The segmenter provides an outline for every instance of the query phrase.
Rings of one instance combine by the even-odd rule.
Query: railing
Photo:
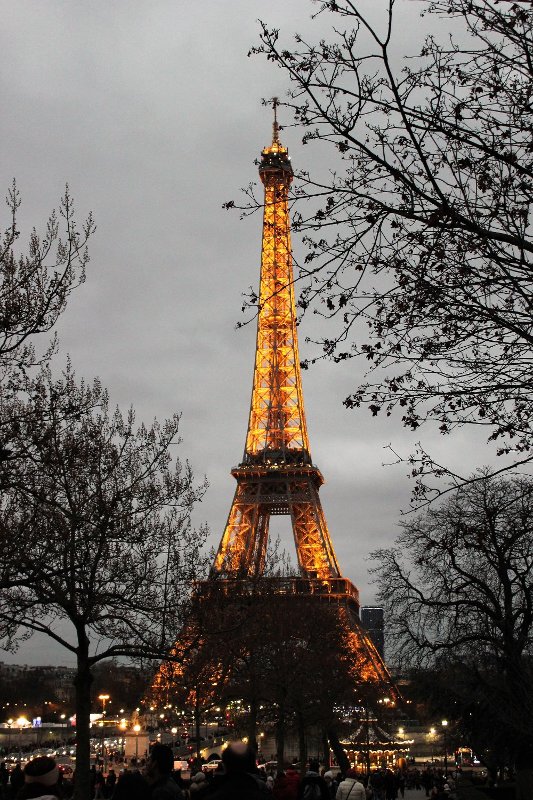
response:
[[[204,598],[216,596],[233,597],[258,597],[271,595],[304,597],[310,596],[346,604],[355,605],[359,610],[359,594],[357,588],[346,578],[329,578],[323,579],[299,577],[262,576],[257,578],[249,577],[224,579],[216,577],[210,580],[203,581],[196,583],[196,595],[200,598]]]

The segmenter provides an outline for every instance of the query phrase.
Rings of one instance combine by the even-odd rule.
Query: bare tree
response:
[[[205,532],[192,530],[190,516],[194,504],[202,498],[204,486],[195,486],[191,468],[174,457],[178,438],[179,416],[148,427],[136,426],[133,410],[126,415],[109,409],[107,396],[98,383],[77,385],[70,368],[59,380],[45,374],[35,384],[26,405],[27,413],[19,415],[11,433],[14,440],[22,441],[26,457],[2,464],[0,471],[6,490],[0,498],[0,632],[4,645],[14,648],[20,639],[38,633],[47,636],[76,660],[76,721],[77,729],[76,798],[89,800],[89,722],[92,669],[98,662],[115,657],[161,659],[173,645],[187,607],[192,579],[202,574],[203,562],[200,550]]]
[[[486,767],[494,781],[504,779],[506,770],[516,765],[516,737],[509,738],[509,729],[502,726],[500,721],[502,710],[499,706],[502,700],[502,685],[496,671],[481,664],[476,671],[469,662],[465,665],[459,661],[452,663],[444,660],[425,668],[415,668],[406,672],[409,695],[420,724],[430,726],[434,725],[435,720],[448,719],[447,743],[450,750],[455,749],[453,744],[470,747]],[[438,736],[444,745],[442,732]]]
[[[533,13],[530,4],[484,0],[443,0],[409,5],[438,16],[439,33],[422,42],[418,56],[407,52],[403,65],[393,53],[400,35],[394,0],[384,1],[381,19],[375,26],[353,0],[314,0],[321,38],[309,42],[297,34],[292,42],[262,23],[261,44],[251,51],[264,55],[284,71],[292,83],[285,105],[294,112],[295,125],[303,129],[303,144],[313,142],[314,174],[299,172],[295,198],[294,228],[302,232],[309,251],[299,271],[304,286],[299,305],[327,319],[326,337],[320,340],[323,356],[341,362],[360,355],[369,362],[369,378],[344,400],[348,407],[368,406],[372,414],[401,412],[403,424],[414,430],[428,420],[437,422],[443,435],[462,425],[484,426],[499,452],[523,463],[533,459],[531,363],[533,359],[531,202],[533,189],[533,152],[531,145],[533,86]],[[437,465],[422,451],[413,467],[423,495],[427,490],[423,476]],[[250,187],[245,210],[259,206]]]
[[[400,664],[429,666],[446,672],[459,700],[458,675],[463,686],[463,712],[467,703],[475,706],[476,723],[480,728],[480,717],[484,719],[485,734],[489,728],[505,738],[515,759],[533,752],[530,721],[533,709],[532,677],[533,631],[533,482],[529,477],[506,480],[485,474],[459,490],[439,506],[401,526],[403,530],[394,548],[375,551],[372,555],[378,562],[375,572],[379,589],[379,601],[385,605],[388,622],[387,638]]]
[[[91,214],[79,229],[77,225],[73,200],[67,187],[60,204],[59,212],[53,211],[48,220],[44,234],[40,235],[34,227],[26,252],[19,247],[20,232],[18,222],[21,199],[15,181],[6,198],[10,218],[0,242],[0,459],[15,458],[22,454],[20,449],[15,453],[7,448],[5,440],[16,416],[29,410],[16,401],[21,394],[30,391],[35,369],[47,364],[56,348],[57,342],[55,337],[37,353],[35,346],[35,335],[51,332],[65,307],[69,296],[85,279],[85,269],[89,260],[87,242],[96,229]]]
[[[35,334],[51,331],[65,307],[70,293],[85,280],[85,269],[89,260],[87,242],[96,229],[90,214],[79,230],[76,220],[73,200],[67,187],[60,204],[59,212],[53,211],[48,220],[44,234],[40,235],[34,227],[30,237],[27,252],[19,252],[17,248],[20,235],[18,217],[21,201],[15,181],[6,198],[10,216],[0,244],[0,368],[2,376],[2,391],[11,388],[14,375],[44,361],[44,356],[38,357],[31,341]]]

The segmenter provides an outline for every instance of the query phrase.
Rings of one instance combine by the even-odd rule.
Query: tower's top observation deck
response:
[[[293,171],[287,148],[278,143],[274,142],[272,145],[263,149],[261,155],[261,162],[259,168],[259,173],[264,184],[267,175],[281,172],[284,178],[290,183],[293,178]]]
[[[280,172],[288,185],[292,181],[293,175],[293,171],[290,158],[287,148],[283,147],[279,140],[279,126],[277,120],[277,108],[278,102],[276,97],[273,101],[274,114],[272,144],[262,150],[259,172],[262,182],[265,183],[268,176]]]

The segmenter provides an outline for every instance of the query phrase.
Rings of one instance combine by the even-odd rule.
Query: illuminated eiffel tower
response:
[[[293,173],[288,151],[280,142],[275,100],[272,144],[262,151],[259,174],[264,187],[264,206],[261,269],[254,376],[247,435],[242,462],[231,471],[237,482],[234,498],[209,579],[196,584],[193,605],[210,608],[249,595],[254,580],[264,575],[271,515],[283,515],[291,519],[300,575],[288,577],[268,576],[274,594],[289,604],[292,596],[327,603],[337,608],[352,650],[357,657],[360,679],[381,686],[395,700],[398,696],[387,669],[374,645],[359,623],[359,591],[340,571],[319,497],[323,476],[311,459],[304,408],[298,347],[288,200]],[[184,678],[183,667],[171,661],[162,665],[151,690],[157,695],[168,697],[168,687]],[[192,621],[181,633],[176,652],[200,636]]]
[[[259,174],[265,189],[261,270],[254,378],[246,443],[242,463],[231,471],[237,482],[235,496],[214,564],[213,571],[228,578],[260,575],[264,571],[270,515],[286,515],[290,517],[301,576],[314,581],[317,588],[329,580],[331,589],[347,593],[355,600],[358,593],[341,577],[318,494],[323,478],[311,459],[302,392],[297,333],[288,203],[288,194],[293,172],[287,149],[280,144],[275,114],[272,144],[262,151]]]

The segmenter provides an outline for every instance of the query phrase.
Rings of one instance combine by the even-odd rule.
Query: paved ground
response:
[[[404,800],[425,800],[425,790],[405,789],[405,796]],[[398,799],[401,800],[401,794]]]

